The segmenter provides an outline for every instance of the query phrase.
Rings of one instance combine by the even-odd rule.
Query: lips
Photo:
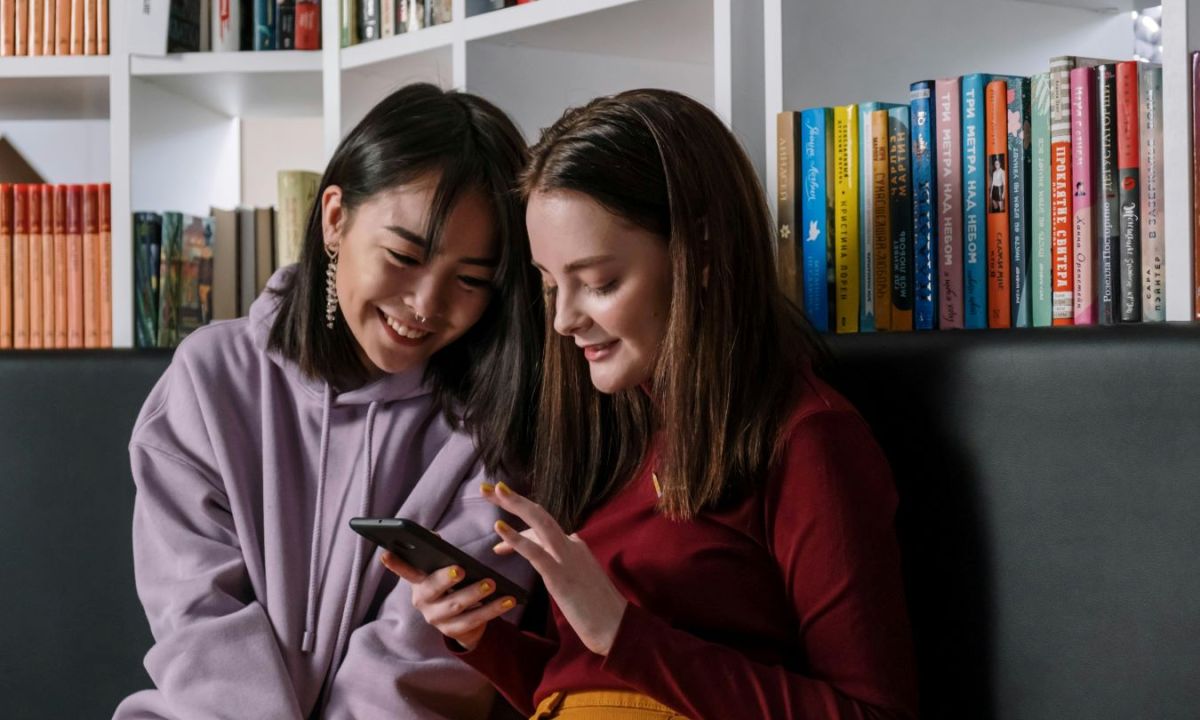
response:
[[[619,340],[612,340],[607,342],[588,345],[582,347],[586,359],[590,362],[595,362],[603,360],[611,356],[615,351],[616,346]]]
[[[433,334],[431,330],[415,326],[387,314],[378,309],[379,316],[393,339],[404,344],[418,344]]]

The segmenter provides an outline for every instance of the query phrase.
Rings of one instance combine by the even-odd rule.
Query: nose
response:
[[[407,304],[414,313],[428,320],[439,318],[445,309],[445,301],[452,282],[452,278],[444,277],[444,273],[438,273],[423,267],[415,282],[407,299]]]
[[[585,313],[578,310],[575,293],[565,290],[560,286],[555,298],[555,314],[553,324],[555,331],[561,335],[566,336],[576,335],[587,327],[589,319]]]

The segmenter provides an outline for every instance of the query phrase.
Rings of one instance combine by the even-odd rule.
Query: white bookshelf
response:
[[[979,72],[1029,75],[1047,70],[1049,58],[1060,55],[1130,59],[1133,51],[1132,11],[1159,3],[1146,0],[915,0],[848,0],[832,3],[786,0],[766,0],[764,16],[764,132],[773,141],[767,144],[768,192],[773,199],[777,193],[775,131],[776,116],[779,111],[871,101],[908,102],[908,87],[914,81]],[[1186,320],[1193,318],[1190,273],[1192,267],[1190,113],[1190,49],[1199,49],[1200,33],[1193,27],[1200,24],[1200,0],[1165,0],[1163,10],[1164,115],[1167,255],[1167,320]]]

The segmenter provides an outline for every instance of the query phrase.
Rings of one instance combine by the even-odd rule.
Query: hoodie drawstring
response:
[[[327,383],[324,390],[322,421],[319,454],[319,471],[314,513],[314,524],[311,546],[307,596],[305,610],[305,624],[301,647],[301,653],[312,653],[315,637],[316,599],[318,555],[320,549],[322,517],[324,501],[324,493],[326,482],[330,417],[332,398],[332,390]]]

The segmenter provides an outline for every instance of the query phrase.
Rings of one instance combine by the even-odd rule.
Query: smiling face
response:
[[[338,251],[336,286],[340,309],[358,346],[361,359],[373,377],[413,369],[467,332],[484,313],[492,296],[492,284],[499,252],[492,210],[479,191],[464,192],[446,218],[438,251],[430,257],[428,240],[425,235],[438,177],[434,176],[377,194],[348,214],[342,203],[342,189],[332,185],[322,196],[323,229],[327,247]]]
[[[549,302],[554,304],[554,331],[573,339],[588,363],[592,383],[600,392],[611,393],[642,384],[651,378],[666,331],[671,298],[671,268],[666,239],[643,229],[612,213],[583,193],[567,190],[536,191],[530,196],[526,217],[534,263],[541,273]]]

